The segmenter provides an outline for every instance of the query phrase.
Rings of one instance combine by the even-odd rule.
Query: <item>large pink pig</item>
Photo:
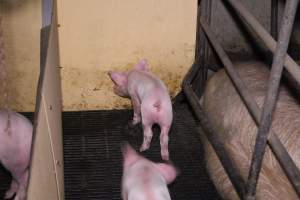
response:
[[[124,157],[123,166],[122,189],[122,196],[123,200],[171,200],[169,192],[167,186],[170,183],[176,178],[177,174],[175,167],[170,164],[160,163],[154,163],[147,159],[137,154],[135,150],[127,143],[123,148],[123,159]]]
[[[29,120],[20,114],[10,111],[4,110],[0,110],[0,160],[2,164],[5,168],[11,172],[13,178],[11,184],[10,188],[5,195],[5,199],[11,199],[16,192],[15,200],[25,200],[26,198],[29,171],[28,168],[30,160],[30,152],[31,148],[32,134],[33,130],[32,125]],[[8,111],[10,119],[8,124]]]
[[[222,141],[230,159],[236,164],[237,170],[246,181],[247,179],[257,132],[257,127],[255,123],[224,69],[214,74],[207,82],[201,103],[205,112],[212,123]],[[296,95],[292,94],[290,89],[283,81],[279,89],[278,100],[273,115],[272,128],[276,133],[278,137],[299,169],[300,167],[300,131],[299,127],[300,121],[300,104]],[[257,185],[256,200],[294,200],[299,198],[274,155],[270,147],[267,145]],[[261,108],[264,102],[264,97],[266,93],[268,80],[270,73],[265,63],[254,61],[247,61],[234,64],[235,68],[249,90],[258,105]],[[230,181],[213,148],[204,135],[202,135],[202,142],[205,154],[206,164],[209,175],[223,199],[237,200],[240,199],[234,189]]]
[[[152,125],[156,123],[160,126],[161,130],[160,137],[161,153],[162,159],[167,160],[169,159],[168,144],[168,135],[172,122],[173,117],[171,101],[166,87],[162,81],[151,73],[149,71],[147,61],[143,59],[136,65],[134,69],[128,72],[109,72],[109,75],[114,83],[114,92],[118,95],[122,97],[127,97],[131,98],[132,103],[134,112],[132,123],[134,125],[142,121],[143,128],[144,134],[144,138],[142,146],[140,147],[140,151],[144,151],[148,149],[150,145],[153,133],[152,130]]]

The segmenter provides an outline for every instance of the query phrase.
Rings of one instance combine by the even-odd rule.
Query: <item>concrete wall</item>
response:
[[[110,109],[115,108],[122,108],[130,106],[129,101],[116,96],[112,91],[112,83],[106,74],[107,71],[112,69],[125,70],[130,68],[141,58],[147,58],[151,66],[151,70],[166,82],[172,96],[175,96],[180,89],[180,84],[184,75],[193,62],[196,30],[196,13],[197,1],[169,0],[160,1],[150,0],[133,0],[129,1],[115,0],[106,1],[102,0],[57,0],[58,13],[60,54],[64,110]],[[42,2],[38,0],[0,0],[0,14],[3,18],[6,59],[9,81],[9,92],[10,98],[9,107],[18,111],[34,111],[37,82],[39,73],[40,55],[40,29],[42,25]]]
[[[173,97],[180,89],[180,85],[184,75],[191,65],[194,59],[194,55],[196,28],[196,21],[197,1],[169,0],[160,1],[152,0],[133,0],[129,1],[115,0],[106,1],[102,0],[58,0],[58,12],[59,34],[60,57],[62,81],[63,101],[64,110],[78,110],[124,108],[130,106],[129,101],[116,96],[112,90],[112,83],[106,74],[108,70],[124,70],[129,69],[141,58],[145,58],[149,60],[151,70],[161,78],[167,85]]]
[[[40,39],[41,17],[41,0],[0,0],[0,15],[3,19],[4,41],[4,45],[6,58],[5,58],[8,76],[8,89],[10,98],[9,107],[12,109],[19,111],[34,111],[37,82],[39,73],[40,55]],[[0,105],[3,105],[1,101]]]

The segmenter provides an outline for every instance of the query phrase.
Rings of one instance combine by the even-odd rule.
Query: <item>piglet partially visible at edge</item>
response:
[[[163,160],[169,160],[168,142],[169,138],[168,135],[172,122],[173,116],[172,109],[171,100],[166,87],[162,81],[151,73],[149,71],[147,62],[144,58],[136,65],[134,69],[128,72],[109,72],[109,75],[115,85],[114,88],[114,92],[118,95],[122,97],[127,97],[131,98],[132,103],[134,112],[132,123],[134,125],[142,121],[143,128],[144,134],[144,138],[142,146],[140,147],[140,151],[144,151],[148,149],[150,145],[153,133],[152,132],[152,124],[158,124],[161,129],[160,137],[161,155]]]
[[[31,122],[26,118],[20,114],[11,111],[5,110],[0,110],[0,160],[2,164],[7,170],[11,172],[12,180],[10,188],[5,195],[5,199],[11,199],[16,192],[15,200],[25,200],[27,193],[27,188],[29,172],[28,165],[29,167],[32,136],[32,132],[33,130]],[[8,112],[10,119],[8,124]]]
[[[172,182],[176,178],[177,174],[175,167],[170,164],[160,163],[155,163],[137,154],[135,150],[128,144],[125,144],[122,150],[123,154],[123,166],[122,189],[122,196],[123,200],[171,200],[167,185]]]

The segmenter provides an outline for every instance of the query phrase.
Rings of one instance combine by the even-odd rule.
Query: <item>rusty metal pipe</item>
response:
[[[249,91],[234,68],[232,63],[227,55],[221,46],[217,41],[215,34],[211,31],[209,27],[205,21],[201,19],[200,21],[203,29],[212,46],[218,55],[224,66],[226,71],[241,97],[253,118],[256,124],[258,125],[261,117],[261,112],[256,102],[252,96],[251,96]],[[299,188],[300,182],[300,174],[299,170],[286,150],[275,133],[271,130],[268,142],[271,148],[279,162],[282,168],[283,168],[289,179],[292,183],[294,187],[298,194],[300,192]]]
[[[246,200],[255,200],[255,196],[257,183],[262,164],[263,159],[271,125],[273,117],[272,116],[274,111],[278,96],[279,87],[283,69],[284,60],[286,55],[289,42],[292,30],[297,9],[299,0],[287,0],[282,21],[282,25],[280,29],[279,37],[272,65],[270,76],[268,83],[268,88],[262,109],[261,117],[255,144],[254,152],[252,156],[248,179],[246,187]]]
[[[224,0],[227,1],[233,7],[238,14],[243,20],[257,35],[262,41],[267,48],[274,53],[275,53],[277,43],[276,42],[272,37],[265,29],[257,20],[243,5],[239,0]],[[285,59],[284,65],[287,71],[291,74],[293,78],[297,81],[298,85],[300,85],[300,68],[298,64],[288,55],[287,55]]]

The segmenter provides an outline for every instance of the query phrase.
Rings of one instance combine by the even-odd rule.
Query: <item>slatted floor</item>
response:
[[[10,184],[11,178],[10,174],[0,165],[0,199],[3,199],[4,197],[5,191],[9,188]]]
[[[64,112],[63,115],[64,147],[65,171],[65,194],[66,200],[120,200],[120,187],[122,171],[121,165],[122,161],[121,153],[120,149],[122,141],[129,141],[137,150],[142,142],[142,129],[140,125],[130,129],[127,124],[132,115],[132,110],[111,110],[109,111],[98,111]],[[185,104],[174,107],[174,122],[170,134],[169,149],[171,158],[175,165],[181,170],[181,174],[177,178],[169,187],[171,195],[173,200],[216,200],[220,199],[217,194],[205,171],[203,161],[203,153],[199,139],[196,135],[195,122],[186,105]],[[150,150],[142,154],[148,158],[156,162],[161,161],[159,141],[159,128],[154,126],[154,136],[152,141]],[[5,192],[9,187],[11,178],[9,174],[4,168],[0,166],[0,200],[3,197]],[[22,113],[32,120],[34,114],[30,113]]]
[[[74,200],[78,199],[91,200],[120,200],[120,187],[122,172],[122,157],[120,149],[122,141],[129,141],[137,150],[142,142],[142,129],[140,125],[134,128],[129,128],[127,124],[132,114],[131,110],[111,110],[109,111],[99,111],[67,112],[63,113],[64,146],[65,172],[65,190],[66,200]],[[169,146],[170,156],[175,165],[181,170],[181,173],[174,183],[169,186],[170,192],[173,200],[214,200],[219,198],[204,169],[201,145],[199,139],[195,133],[195,122],[186,105],[181,105],[174,108],[174,121],[170,136]],[[146,157],[154,161],[161,161],[160,153],[158,127],[154,127],[154,136],[152,141],[150,150],[144,153]]]

